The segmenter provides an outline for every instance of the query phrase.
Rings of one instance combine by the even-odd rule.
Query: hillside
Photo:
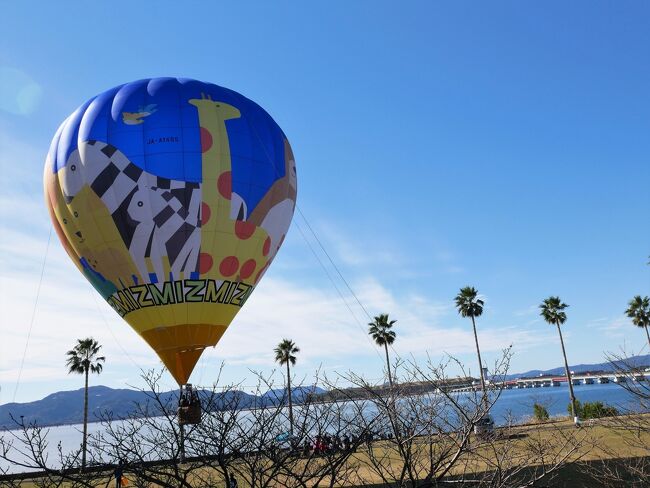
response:
[[[634,356],[626,359],[624,364],[620,361],[591,364],[586,364],[570,365],[569,369],[576,373],[583,373],[592,371],[613,372],[620,369],[627,369],[627,367],[639,368],[650,367],[650,354],[646,355]],[[546,370],[532,370],[521,373],[507,375],[506,379],[528,378],[549,375],[565,375],[564,366],[558,367]]]
[[[11,418],[12,414],[17,420],[23,415],[26,422],[35,422],[41,426],[81,423],[83,418],[83,389],[57,392],[37,401],[26,403],[10,403],[0,406],[0,429],[16,428],[16,424]],[[135,404],[146,405],[149,399],[145,393],[136,390],[124,389],[114,389],[104,386],[94,386],[89,388],[89,421],[97,421],[102,413],[109,412],[116,418],[124,418],[134,411]],[[239,391],[231,391],[220,394],[215,403],[215,409],[229,408],[233,405],[239,408],[274,406],[286,403],[284,389],[274,389],[258,396]],[[341,398],[362,398],[365,392],[350,389],[344,394],[333,392],[328,392],[316,386],[292,388],[292,400],[296,405],[305,401],[309,394],[318,395],[325,401]],[[591,371],[613,371],[622,364],[614,365],[608,362],[592,364],[581,364],[570,366],[570,370],[580,373]],[[508,375],[505,379],[512,379],[545,375],[564,375],[563,366],[545,370],[532,370],[521,373]],[[650,367],[650,355],[629,357],[626,363],[634,367]],[[169,391],[161,395],[161,400],[175,406],[178,391]],[[158,415],[162,412],[159,407],[149,404],[147,411],[149,415]],[[421,385],[413,385],[413,395],[421,390]]]
[[[18,420],[23,415],[25,422],[34,422],[41,426],[81,423],[83,419],[83,399],[84,393],[83,388],[77,390],[56,392],[40,400],[27,403],[9,403],[0,406],[0,429],[10,429],[17,427],[11,416]],[[129,389],[114,389],[104,386],[91,386],[89,390],[89,421],[98,421],[103,413],[110,412],[113,418],[124,418],[135,412],[135,405],[147,406],[147,413],[153,416],[161,414],[160,407],[151,403],[146,393]],[[239,408],[261,407],[281,404],[284,400],[284,389],[270,391],[262,395],[258,396],[239,391],[234,391],[218,394],[215,404],[215,409],[228,408],[235,404]],[[302,403],[309,393],[320,394],[326,391],[314,386],[292,389],[292,400],[297,404]],[[178,394],[176,390],[162,393],[161,402],[176,405]]]

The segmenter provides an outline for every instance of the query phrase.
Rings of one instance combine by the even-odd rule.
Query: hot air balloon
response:
[[[151,346],[180,386],[185,385],[205,347],[216,345],[277,254],[290,225],[295,206],[297,190],[295,161],[288,140],[278,125],[260,106],[234,91],[219,86],[190,79],[156,78],[132,82],[111,89],[85,102],[62,123],[54,137],[45,163],[44,182],[46,202],[56,233],[72,261],[113,309]]]

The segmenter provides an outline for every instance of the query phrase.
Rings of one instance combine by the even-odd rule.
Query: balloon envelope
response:
[[[217,342],[250,295],[279,250],[293,215],[297,192],[296,169],[290,145],[280,128],[262,108],[242,95],[219,86],[188,79],[158,78],[137,81],[113,88],[87,101],[66,119],[55,134],[46,160],[44,179],[46,202],[57,234],[73,262],[110,305],[151,345],[179,384],[186,383],[202,351]]]

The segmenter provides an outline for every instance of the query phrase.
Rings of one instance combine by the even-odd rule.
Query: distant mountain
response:
[[[57,392],[37,401],[26,403],[10,403],[0,406],[0,430],[16,428],[16,423],[12,420],[11,416],[18,420],[23,416],[26,423],[34,422],[41,426],[82,423],[83,417],[83,400],[84,392],[83,388],[78,390]],[[115,419],[126,418],[136,410],[136,403],[149,416],[161,415],[162,411],[159,405],[153,403],[146,393],[128,389],[114,389],[104,386],[91,386],[89,390],[89,402],[88,417],[91,422],[99,420],[101,415],[110,412]],[[212,410],[237,408],[238,409],[276,405],[285,403],[285,389],[277,389],[258,396],[235,390],[217,394]],[[321,388],[314,386],[291,389],[293,403],[299,404],[305,401],[309,394],[317,395],[326,392]],[[177,404],[178,390],[161,393],[160,397],[163,404],[168,404],[174,411]],[[200,394],[203,398],[209,393],[201,390]]]
[[[40,425],[49,425],[77,423],[83,420],[83,405],[84,389],[57,392],[47,396],[41,400],[27,403],[11,403],[0,406],[0,428],[13,428],[16,424],[10,419],[10,414],[19,419],[23,415],[26,422],[36,422]],[[124,389],[113,389],[103,386],[94,386],[89,388],[89,419],[95,420],[100,413],[108,410],[114,413],[116,417],[125,417],[133,408],[134,402],[143,401],[142,393],[134,390]]]
[[[625,362],[615,360],[614,364],[607,362],[592,364],[581,364],[569,366],[570,370],[577,373],[583,373],[592,371],[613,372],[618,369],[650,367],[650,354],[646,355],[634,356],[625,359]],[[552,369],[544,370],[532,370],[522,373],[507,375],[505,379],[510,380],[520,378],[526,378],[537,377],[541,375],[556,375],[560,376],[565,374],[564,366],[560,366]]]
[[[300,387],[292,388],[291,396],[292,402],[301,403],[307,399],[309,395],[319,395],[327,392],[325,390],[314,385],[307,387]],[[285,401],[286,395],[286,388],[281,388],[279,389],[274,389],[270,390],[261,396],[264,402],[265,406],[272,405],[277,405]]]
[[[80,423],[83,418],[83,389],[53,393],[40,400],[27,403],[11,403],[0,406],[0,430],[15,428],[16,424],[11,419],[12,414],[17,420],[23,415],[26,422],[35,422],[40,426]],[[125,418],[134,412],[137,403],[148,415],[153,416],[163,413],[158,405],[153,404],[147,394],[136,390],[124,389],[114,389],[103,386],[94,386],[89,388],[89,421],[97,421],[104,412],[110,412],[115,419]],[[271,390],[258,396],[235,390],[218,394],[214,404],[214,409],[238,409],[279,405],[287,402],[285,388]],[[292,388],[292,401],[296,404],[303,403],[311,395],[318,396],[323,395],[322,399],[327,402],[327,391],[316,386]],[[570,366],[570,370],[580,373],[591,371],[613,372],[616,368],[610,362],[593,364],[582,364]],[[564,375],[564,366],[546,370],[533,370],[506,376],[507,380],[528,377],[537,377],[541,375]],[[650,367],[650,354],[628,358],[625,364],[635,368]],[[178,394],[178,390],[161,393],[162,404],[168,404],[175,410]],[[205,396],[208,392],[202,391],[200,395]],[[618,367],[625,367],[619,362]]]

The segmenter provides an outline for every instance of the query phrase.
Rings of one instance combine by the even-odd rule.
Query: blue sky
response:
[[[394,2],[340,2],[319,4],[299,2],[186,2],[145,2],[65,3],[6,2],[0,22],[0,236],[3,316],[0,320],[0,403],[33,400],[57,390],[80,387],[80,379],[66,375],[63,356],[78,337],[93,335],[103,343],[109,361],[99,382],[115,387],[138,384],[137,369],[157,366],[156,357],[83,280],[53,236],[45,262],[42,286],[18,391],[16,385],[32,315],[50,225],[42,200],[42,169],[49,142],[60,122],[85,100],[113,86],[144,77],[181,76],[212,82],[238,91],[263,106],[283,128],[294,148],[299,176],[299,206],[341,272],[371,314],[388,312],[398,320],[395,355],[440,358],[449,351],[476,371],[470,325],[453,310],[453,298],[460,287],[471,283],[483,294],[487,307],[478,324],[484,358],[489,365],[506,345],[513,343],[512,371],[559,366],[562,359],[555,332],[539,318],[536,305],[553,293],[570,304],[565,332],[570,363],[601,362],[604,351],[649,352],[642,334],[622,314],[631,296],[650,293],[650,191],[650,63],[650,7],[644,2],[412,2],[398,7]],[[365,336],[367,318],[336,278],[352,311],[347,308],[300,233],[310,234],[299,214],[280,253],[258,289],[217,348],[206,352],[193,381],[210,384],[222,359],[226,364],[223,379],[248,384],[252,377],[248,369],[272,370],[272,347],[284,337],[292,337],[302,348],[297,374],[310,375],[320,364],[326,371],[353,369],[375,379],[380,376],[381,358]]]

